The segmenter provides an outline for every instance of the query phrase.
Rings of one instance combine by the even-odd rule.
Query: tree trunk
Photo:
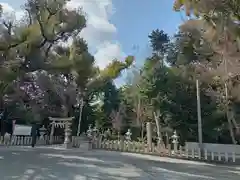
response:
[[[225,90],[226,102],[225,106],[226,112],[228,123],[229,130],[233,145],[234,144],[238,143],[236,141],[235,135],[233,130],[233,126],[230,115],[232,114],[230,114],[231,112],[229,111],[228,98],[229,100],[228,95],[228,90],[227,83],[223,84],[225,85]]]
[[[137,111],[137,118],[136,116],[137,120],[137,122],[140,126],[140,122],[141,114],[140,116],[141,112],[141,102],[139,96],[138,98],[137,109],[136,113]],[[141,123],[141,125],[142,125],[142,124]]]
[[[2,113],[2,115],[0,119],[0,142],[3,141],[4,135],[4,122],[3,118],[4,112],[4,106],[3,97],[1,94],[0,99],[0,108],[1,112],[0,113]]]
[[[230,133],[230,134],[232,141],[233,144],[237,144],[235,137],[234,131],[233,130],[233,126],[231,121],[229,117],[228,118],[229,114],[228,116],[229,112],[227,110],[227,115],[228,125]]]
[[[230,112],[229,110],[229,115],[230,115],[233,126],[233,128],[237,129],[236,130],[236,134],[239,134],[240,132],[240,130],[237,121],[236,123],[235,114],[233,109],[232,107]]]
[[[144,123],[142,121],[141,126],[141,138],[143,141],[144,137]]]
[[[154,111],[154,119],[156,124],[157,130],[158,142],[160,145],[162,138],[161,131],[161,127],[159,119],[159,115],[157,115]]]
[[[80,132],[82,117],[82,113],[84,105],[84,101],[82,96],[81,99],[81,101],[79,109],[79,119],[78,123],[77,136],[80,136]]]
[[[227,41],[228,43],[229,41],[229,37],[225,27],[223,27],[224,29],[224,39],[226,43],[223,45],[225,45],[224,48],[221,53],[223,62],[224,62],[224,67],[225,75],[227,78],[224,84],[225,88],[225,95],[226,101],[225,106],[226,110],[226,114],[228,122],[228,126],[229,128],[230,134],[233,144],[234,144],[238,143],[236,141],[235,134],[234,134],[232,121],[230,115],[231,115],[229,111],[229,95],[227,81],[229,78],[228,69],[227,58],[226,54],[227,56],[229,49]]]

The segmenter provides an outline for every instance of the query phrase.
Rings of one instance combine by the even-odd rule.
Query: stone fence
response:
[[[30,136],[25,136],[27,135],[21,136],[19,136],[13,135],[11,140],[7,139],[3,142],[0,142],[0,145],[5,146],[5,145],[10,146],[30,146],[32,141],[32,137]],[[37,140],[36,145],[49,145],[50,143],[50,138],[49,136],[45,136],[43,137],[39,137]],[[63,138],[59,136],[54,136],[53,139],[53,144],[61,144],[63,142]]]
[[[219,144],[207,143],[203,143],[202,145],[204,149],[206,149],[208,151],[214,152],[218,152],[222,153],[225,152],[230,153],[235,152],[236,156],[239,156],[240,158],[240,145],[226,144]],[[194,149],[196,149],[200,147],[199,143],[195,142],[187,142],[185,143],[189,150]]]
[[[201,151],[197,143],[186,143],[186,146],[181,146],[174,144],[170,144],[166,147],[165,145],[157,145],[153,143],[150,145],[146,143],[133,141],[129,141],[107,140],[101,141],[96,139],[90,142],[87,137],[81,137],[72,136],[70,144],[70,147],[74,148],[93,149],[100,149],[112,151],[116,151],[136,153],[147,154],[169,157],[185,159],[200,160],[206,161],[217,162],[236,163],[240,158],[239,154],[236,154],[236,149],[224,145],[218,146],[208,146],[204,145],[203,151]],[[11,141],[0,144],[0,145],[5,146],[5,145],[12,146],[30,146],[32,141],[32,136],[13,136]],[[50,145],[50,136],[45,136],[38,139],[36,145]],[[53,140],[53,144],[63,144],[64,140],[63,137],[58,136],[54,136]]]
[[[11,141],[7,138],[6,137],[5,142],[1,142],[0,140],[0,146],[31,146],[32,138],[31,136],[27,135],[20,136],[14,135],[13,134]],[[50,141],[50,136],[45,136],[37,138],[36,146],[37,145],[47,145],[58,144],[63,144],[64,142],[64,138],[60,136],[53,136],[53,143],[51,144]],[[87,138],[86,137],[72,136],[71,147],[78,148],[80,147],[80,143],[82,146],[85,142],[85,144],[89,144],[89,142]]]
[[[236,155],[234,151],[230,152],[218,151],[220,150],[213,151],[208,150],[210,149],[205,149],[201,152],[200,148],[196,147],[197,148],[192,148],[190,149],[186,146],[171,147],[169,144],[167,148],[163,145],[158,145],[152,144],[150,147],[145,143],[130,141],[119,141],[115,140],[115,141],[106,140],[106,141],[99,142],[101,141],[96,141],[93,143],[91,148],[96,149],[101,149],[113,151],[129,152],[134,153],[149,154],[161,156],[177,158],[204,161],[228,163],[236,163]]]

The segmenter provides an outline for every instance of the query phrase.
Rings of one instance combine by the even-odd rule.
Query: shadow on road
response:
[[[0,151],[0,172],[1,180],[128,180],[152,180],[156,179],[167,180],[201,180],[205,179],[228,180],[235,180],[239,179],[240,171],[233,167],[229,168],[225,167],[203,164],[196,164],[184,161],[169,161],[165,159],[156,159],[158,158],[151,159],[150,157],[140,158],[134,155],[115,152],[94,151],[86,152],[81,152],[47,149],[30,149],[8,150]]]

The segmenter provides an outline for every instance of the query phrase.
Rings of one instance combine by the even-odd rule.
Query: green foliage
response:
[[[106,83],[103,90],[104,95],[103,104],[103,111],[105,115],[106,120],[108,120],[109,121],[105,123],[107,123],[106,126],[111,126],[111,121],[110,117],[112,112],[118,110],[120,104],[119,93],[114,84],[112,84],[114,83],[110,81]]]
[[[201,42],[202,40],[200,34],[194,34],[194,36],[189,36],[189,31],[183,31],[176,35],[172,41],[166,41],[166,35],[164,32],[157,30],[159,36],[163,36],[164,37],[149,36],[153,49],[157,44],[161,47],[162,43],[166,48],[159,48],[157,54],[153,53],[150,57],[146,59],[144,64],[139,73],[135,74],[135,82],[130,84],[123,88],[123,92],[124,97],[122,101],[133,111],[127,112],[132,121],[137,118],[136,103],[140,99],[141,120],[150,121],[154,122],[153,112],[160,112],[159,119],[162,131],[169,131],[166,129],[176,129],[184,140],[193,141],[197,141],[198,134],[197,123],[197,113],[196,84],[197,73],[202,79],[207,73],[194,64],[199,63],[214,62],[215,51],[205,42]],[[208,78],[209,81],[202,81],[201,86],[201,96],[204,142],[230,142],[230,137],[226,137],[227,121],[224,113],[219,106],[219,102],[209,92],[209,85],[213,86]],[[163,61],[166,62],[172,66],[166,66]],[[131,126],[134,122],[129,122]]]
[[[93,115],[100,113],[92,103],[99,95],[102,91],[105,83],[110,82],[121,74],[122,71],[131,66],[134,57],[130,56],[123,61],[115,60],[105,69],[101,70],[95,65],[95,59],[89,52],[86,41],[77,35],[86,27],[86,20],[82,10],[70,10],[65,8],[67,0],[28,0],[23,8],[27,15],[23,22],[14,24],[8,21],[4,21],[0,24],[1,28],[0,33],[0,52],[1,56],[0,63],[0,108],[3,109],[10,105],[19,104],[11,109],[16,109],[15,116],[26,120],[20,121],[28,123],[31,121],[43,120],[50,116],[72,116],[76,114],[78,102],[82,97],[86,102],[83,111],[83,130],[85,130],[89,123],[93,123],[97,116]],[[73,39],[72,43],[68,42]]]
[[[153,30],[149,36],[148,36],[150,40],[151,46],[153,51],[158,52],[164,52],[162,53],[166,52],[167,48],[167,46],[166,46],[169,42],[169,36],[162,30],[156,29],[158,30]]]

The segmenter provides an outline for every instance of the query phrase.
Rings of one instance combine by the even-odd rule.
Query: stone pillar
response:
[[[55,121],[54,121],[50,124],[53,126],[51,126],[50,139],[50,144],[53,144],[53,139],[55,126]]]
[[[69,138],[71,135],[71,122],[67,120],[66,119],[65,126],[65,130],[64,145],[65,148],[70,148],[71,144],[70,138]]]
[[[148,148],[151,152],[152,150],[152,126],[151,122],[147,122],[146,126],[147,136],[147,140]]]
[[[175,130],[172,136],[171,135],[172,142],[174,149],[174,154],[176,154],[178,150],[178,145],[179,141],[178,143],[179,136],[178,136],[176,131]]]
[[[166,147],[168,147],[169,143],[169,136],[167,132],[166,131],[165,137],[166,135]]]

